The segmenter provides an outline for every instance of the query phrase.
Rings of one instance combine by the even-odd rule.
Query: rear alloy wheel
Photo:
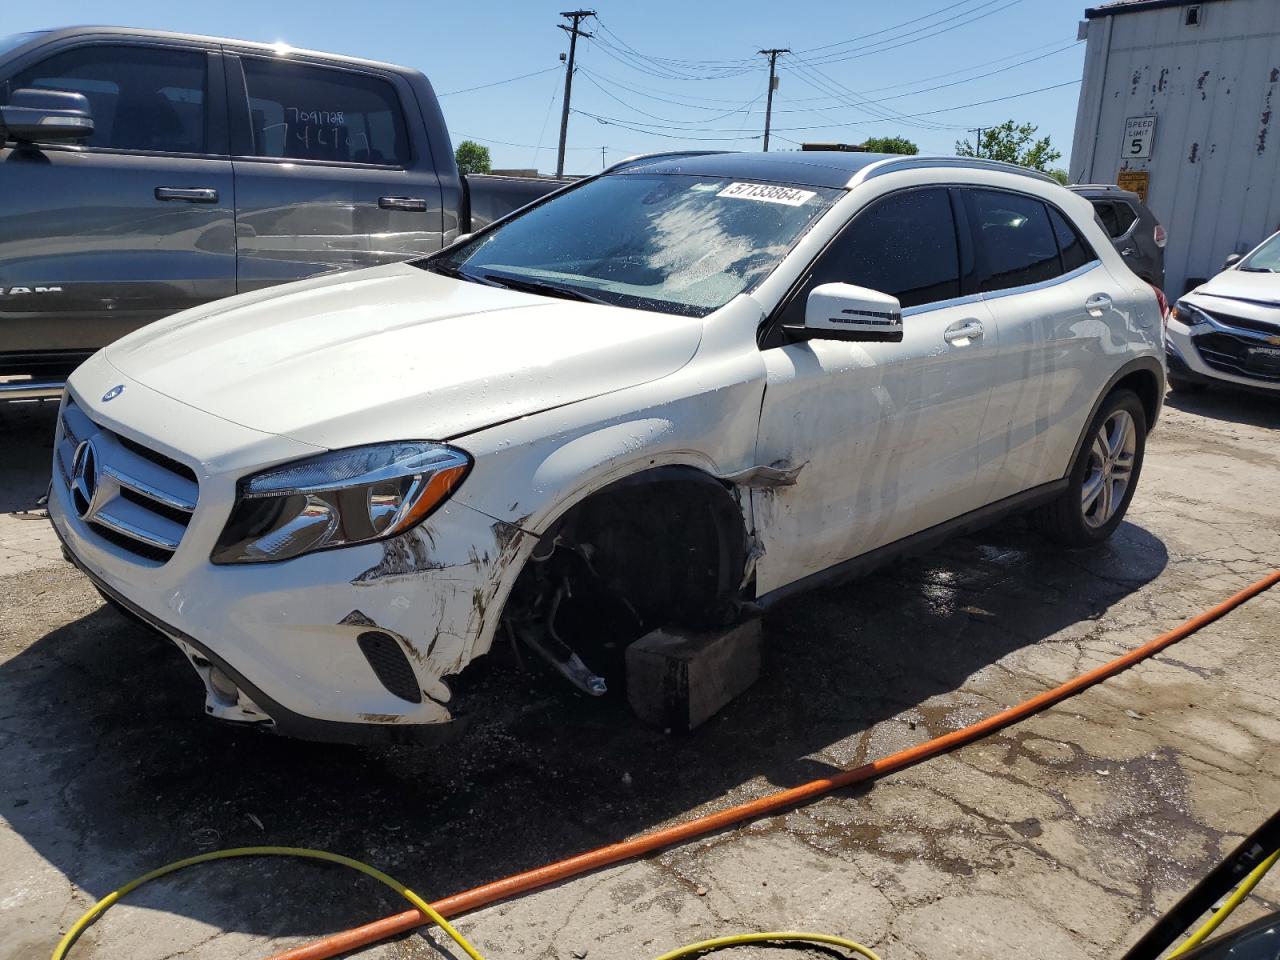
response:
[[[1092,421],[1084,443],[1068,478],[1068,487],[1058,498],[1033,512],[1033,522],[1043,532],[1067,546],[1082,547],[1098,543],[1108,538],[1121,523],[1134,492],[1141,468],[1146,441],[1146,414],[1139,398],[1129,390],[1120,390],[1108,397]]]
[[[1118,409],[1106,419],[1096,433],[1088,452],[1088,463],[1081,489],[1081,508],[1084,523],[1091,528],[1102,528],[1113,518],[1124,502],[1131,481],[1137,446],[1137,429],[1132,416],[1126,409]]]

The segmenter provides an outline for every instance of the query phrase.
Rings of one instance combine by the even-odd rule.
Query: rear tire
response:
[[[1086,547],[1106,541],[1121,523],[1134,493],[1142,467],[1147,431],[1146,412],[1138,396],[1129,390],[1116,390],[1105,399],[1086,432],[1085,441],[1069,473],[1067,489],[1056,499],[1030,513],[1033,525],[1048,537],[1068,547]]]
[[[1170,390],[1176,393],[1189,394],[1201,393],[1205,391],[1208,385],[1200,382],[1186,380],[1173,376],[1168,376],[1167,381]]]

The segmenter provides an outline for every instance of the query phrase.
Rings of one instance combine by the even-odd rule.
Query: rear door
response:
[[[960,244],[953,206],[946,187],[927,187],[889,193],[867,205],[817,260],[785,307],[781,319],[788,325],[802,325],[808,291],[821,283],[848,282],[897,296],[903,307],[904,338],[900,343],[815,340],[769,346],[761,352],[768,372],[755,459],[763,465],[782,461],[799,468],[795,485],[752,491],[755,526],[763,553],[756,566],[757,590],[762,594],[980,507],[976,486],[979,431],[988,405],[998,344],[996,328],[980,296],[961,297],[961,277],[969,272],[967,244]]]
[[[242,53],[228,56],[228,90],[235,171],[238,249],[238,288],[241,292],[321,273],[380,264],[430,252],[440,247],[443,228],[440,185],[430,159],[415,143],[410,125],[422,123],[409,84],[397,74]]]
[[[1124,348],[1124,343],[1113,343],[1110,331],[1116,315],[1111,296],[1124,297],[1096,254],[1061,211],[1037,197],[1007,190],[966,187],[956,189],[964,199],[976,255],[976,284],[1000,329],[1000,361],[993,369],[991,404],[982,429],[979,483],[985,500],[992,502],[1064,476],[1084,419],[1101,389],[1098,377],[1115,369],[1107,354]]]
[[[235,253],[232,170],[227,151],[221,55],[196,45],[96,38],[80,39],[37,51],[0,84],[0,97],[22,88],[65,89],[87,96],[96,128],[87,140],[0,149],[0,187],[5,222],[0,241],[0,341],[12,367],[16,354],[25,354],[28,369],[71,362],[150,320],[235,292]]]

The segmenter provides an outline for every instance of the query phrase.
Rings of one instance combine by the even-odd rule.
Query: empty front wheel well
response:
[[[529,631],[544,631],[579,654],[593,669],[608,675],[626,645],[658,626],[710,627],[730,622],[740,613],[740,592],[748,551],[748,536],[737,489],[694,467],[663,465],[606,485],[572,506],[543,532],[519,575],[504,609],[503,620],[514,634],[527,636]]]

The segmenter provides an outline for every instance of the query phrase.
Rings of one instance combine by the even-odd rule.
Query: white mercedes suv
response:
[[[1085,201],[1040,174],[987,161],[838,153],[674,154],[630,160],[567,188],[428,258],[251,292],[167,318],[104,348],[70,377],[56,436],[50,515],[69,556],[115,604],[172,638],[205,681],[207,714],[313,739],[429,738],[468,713],[464,670],[493,647],[534,650],[587,694],[605,692],[620,648],[656,626],[726,624],[830,577],[852,575],[900,552],[1026,509],[1058,541],[1080,547],[1108,538],[1125,515],[1164,391],[1162,317],[1154,292],[1125,267]]]

